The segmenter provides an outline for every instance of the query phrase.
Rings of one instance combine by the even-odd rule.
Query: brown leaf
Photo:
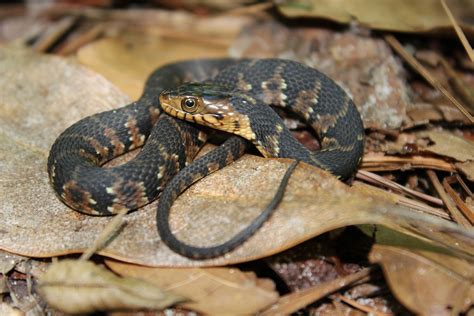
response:
[[[146,281],[133,278],[121,278],[104,268],[87,261],[73,260],[64,260],[52,265],[39,281],[38,291],[45,299],[49,305],[63,312],[75,314],[82,313],[89,313],[97,311],[132,309],[162,309],[173,304],[185,300],[182,296],[164,292],[158,287]]]
[[[354,19],[364,26],[375,29],[390,30],[408,32],[426,32],[441,29],[452,29],[452,24],[445,12],[439,0],[425,0],[421,1],[401,0],[380,1],[362,0],[349,0],[343,1],[319,0],[301,1],[284,1],[278,4],[278,8],[285,16],[292,17],[320,17],[330,19],[342,23],[351,23]],[[449,7],[459,18],[458,22],[462,22],[463,16],[467,21],[461,25],[465,31],[473,33],[474,29],[468,24],[468,18],[474,13],[474,6],[471,1],[460,0],[448,2]]]
[[[0,173],[0,200],[2,204],[0,211],[0,248],[21,255],[43,257],[85,251],[91,244],[111,218],[87,216],[69,209],[58,200],[49,185],[45,167],[49,148],[61,131],[80,118],[94,111],[99,111],[125,104],[127,99],[100,77],[70,62],[57,58],[0,50],[0,68],[4,75],[0,79],[0,158],[2,162]],[[193,261],[175,254],[160,241],[155,224],[156,202],[126,216],[124,229],[100,254],[130,262],[156,266],[183,266],[225,265],[264,257],[291,247],[327,231],[349,225],[368,223],[383,224],[398,230],[433,240],[457,251],[464,256],[474,253],[474,234],[451,223],[429,216],[415,213],[399,205],[385,193],[376,194],[366,185],[347,186],[322,170],[301,163],[292,176],[283,200],[273,217],[253,238],[226,256],[205,261]],[[211,245],[227,240],[254,219],[273,197],[275,188],[288,167],[289,161],[280,159],[267,159],[249,155],[223,170],[203,179],[184,193],[176,202],[172,210],[171,227],[182,241],[202,246]]]
[[[421,244],[419,240],[398,234],[379,227],[377,231],[377,237],[378,244],[374,245],[369,256],[371,261],[381,264],[386,278],[395,296],[407,307],[417,314],[426,315],[454,315],[466,310],[472,303],[474,299],[474,289],[473,285],[474,275],[474,269],[472,263],[445,252],[441,249]]]
[[[435,144],[430,144],[423,146],[420,142],[419,148],[422,150],[433,153],[443,156],[451,158],[457,161],[463,162],[467,161],[474,160],[474,143],[471,142],[463,138],[459,137],[447,132],[433,131],[424,132],[418,133],[418,137],[428,138]]]
[[[169,290],[176,294],[189,298],[191,302],[180,303],[179,306],[190,309],[209,315],[252,315],[278,300],[278,294],[275,290],[273,282],[266,279],[259,279],[251,272],[242,272],[234,268],[187,268],[183,269],[163,268],[152,268],[128,264],[109,260],[107,264],[112,270],[121,275],[147,280],[165,290]]]
[[[461,163],[457,163],[455,164],[458,170],[464,174],[470,181],[474,181],[474,161],[469,161],[467,162]]]
[[[90,44],[80,49],[78,53],[78,60],[83,64],[98,72],[115,84],[134,99],[140,98],[144,85],[146,79],[152,70],[162,65],[180,60],[204,57],[210,58],[215,57],[226,57],[227,46],[215,46],[183,39],[168,39],[155,36],[144,36],[141,34],[129,34],[118,38],[106,38]]]

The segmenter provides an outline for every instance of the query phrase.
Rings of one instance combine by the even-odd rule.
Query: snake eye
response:
[[[196,111],[198,107],[198,103],[196,99],[194,98],[186,98],[181,101],[181,106],[184,111],[192,113],[192,112]]]

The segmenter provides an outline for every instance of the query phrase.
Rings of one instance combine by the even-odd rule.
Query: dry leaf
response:
[[[226,56],[227,47],[217,46],[186,40],[160,38],[156,36],[143,36],[143,34],[129,34],[118,38],[106,38],[95,42],[81,48],[78,53],[78,60],[83,64],[98,72],[115,84],[134,99],[139,98],[142,92],[145,81],[151,71],[160,66],[169,63],[181,60],[205,57],[209,58]]]
[[[419,146],[420,150],[422,150],[440,155],[442,156],[449,157],[457,161],[463,162],[467,161],[474,160],[474,143],[463,138],[459,137],[447,132],[429,131],[425,132],[417,133],[418,137],[427,138],[431,140],[435,144],[430,144],[423,146],[421,143]]]
[[[405,248],[375,244],[370,254],[370,260],[381,264],[388,283],[393,293],[407,308],[420,315],[455,315],[467,309],[474,302],[474,289],[473,285],[474,271],[472,263],[446,254],[431,252],[427,250],[412,250]]]
[[[272,281],[265,279],[259,279],[251,272],[244,273],[234,268],[192,268],[184,269],[162,268],[152,268],[128,264],[109,260],[107,264],[112,270],[119,274],[146,280],[158,286],[163,289],[188,298],[191,302],[180,303],[179,306],[190,309],[209,315],[252,315],[273,303],[279,298]]]
[[[367,225],[361,225],[360,228],[369,235],[375,238],[376,242],[369,255],[370,261],[381,264],[388,283],[396,297],[407,307],[417,314],[428,315],[444,315],[457,314],[470,306],[474,300],[474,267],[470,261],[457,257],[443,248],[437,247],[414,238],[380,226],[374,228]]]
[[[6,274],[14,268],[19,263],[28,259],[28,258],[14,254],[13,254],[3,251],[0,250],[0,274],[6,275],[4,274]]]
[[[455,164],[458,170],[466,176],[470,181],[474,181],[474,161],[467,161],[469,162],[461,163],[457,163]]]
[[[164,292],[158,287],[146,281],[133,278],[121,278],[104,268],[87,261],[73,260],[63,260],[50,266],[49,270],[39,279],[38,291],[45,299],[49,305],[63,312],[75,314],[99,311],[133,309],[162,309],[185,299],[181,296]]]
[[[85,251],[111,218],[87,216],[69,209],[58,200],[49,185],[45,167],[49,148],[61,131],[80,118],[88,114],[124,104],[126,99],[100,77],[70,62],[58,58],[1,50],[0,55],[1,84],[0,97],[0,200],[0,222],[5,223],[0,230],[0,249],[28,256],[43,257]],[[465,256],[474,253],[474,234],[451,223],[427,215],[417,214],[397,204],[385,194],[374,195],[373,190],[361,184],[349,187],[325,172],[305,164],[300,164],[292,176],[282,203],[272,218],[256,235],[234,251],[223,257],[202,261],[191,260],[175,254],[160,241],[155,225],[156,202],[126,216],[124,230],[100,253],[106,256],[140,264],[156,266],[202,266],[231,264],[264,257],[283,250],[330,230],[349,225],[368,223],[383,224],[398,230],[443,244]],[[289,161],[280,159],[266,159],[253,156],[247,156],[230,166],[202,180],[188,190],[176,202],[172,210],[171,227],[182,241],[201,246],[212,245],[228,239],[252,221],[273,196],[275,187],[288,167]]]
[[[330,19],[342,23],[349,23],[355,20],[364,26],[375,29],[390,30],[406,32],[424,32],[433,31],[439,29],[452,29],[452,24],[441,4],[439,0],[424,0],[420,1],[402,0],[390,0],[382,1],[360,0],[294,0],[290,1],[283,1],[278,3],[278,8],[285,16],[292,17],[318,17]],[[474,6],[472,1],[466,0],[453,0],[448,3],[449,7],[457,17],[465,32],[469,33],[473,33],[474,29],[469,23],[469,17],[474,14]],[[464,17],[466,22],[462,23]]]

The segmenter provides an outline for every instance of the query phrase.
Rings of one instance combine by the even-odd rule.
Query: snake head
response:
[[[237,112],[231,102],[235,97],[235,93],[221,86],[204,83],[188,83],[171,90],[164,90],[160,95],[160,102],[163,109],[166,113],[174,117],[196,123],[216,129],[236,134],[248,138],[240,134],[243,116]]]

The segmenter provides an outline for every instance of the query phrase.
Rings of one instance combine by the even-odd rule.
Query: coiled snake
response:
[[[215,257],[230,251],[251,236],[270,215],[271,209],[266,210],[250,225],[226,243],[208,248],[193,247],[176,240],[169,227],[169,210],[176,197],[192,183],[239,158],[248,146],[246,138],[266,157],[285,157],[308,163],[327,170],[340,178],[347,178],[355,171],[363,152],[363,126],[358,111],[349,97],[337,84],[320,72],[297,62],[277,59],[245,60],[216,59],[180,62],[162,67],[149,76],[143,95],[139,100],[121,108],[86,117],[65,130],[53,144],[48,160],[48,172],[53,189],[65,204],[81,212],[98,215],[110,215],[119,211],[136,209],[156,199],[167,183],[167,187],[160,198],[157,215],[157,225],[161,239],[173,250],[188,257],[199,259]],[[321,145],[321,151],[310,152],[294,138],[278,116],[268,105],[285,108],[303,118],[317,132]],[[193,161],[195,155],[207,140],[209,127],[235,134],[213,151]],[[144,144],[143,148],[133,160],[113,168],[102,168],[103,163]],[[172,116],[162,114],[163,109]],[[186,82],[204,82],[199,84]]]

